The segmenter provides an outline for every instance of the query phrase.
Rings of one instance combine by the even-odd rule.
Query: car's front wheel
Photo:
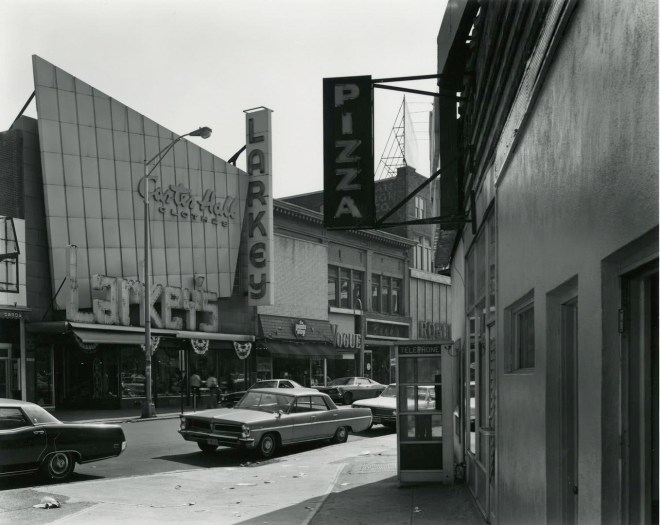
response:
[[[353,399],[353,395],[349,392],[346,392],[343,397],[343,403],[344,405],[348,405],[352,404]]]
[[[217,446],[208,444],[209,443],[197,442],[198,446],[202,453],[206,454],[210,454],[214,453],[217,449]]]
[[[258,450],[260,456],[265,459],[269,459],[274,455],[277,448],[277,441],[275,435],[270,433],[264,435],[261,439],[259,443]]]
[[[64,452],[55,452],[47,457],[42,465],[42,471],[47,478],[59,481],[64,480],[70,476],[74,469],[75,465],[75,460],[71,454]]]
[[[333,438],[333,442],[336,443],[343,443],[347,441],[348,435],[348,431],[347,427],[341,426],[339,427],[338,427]]]

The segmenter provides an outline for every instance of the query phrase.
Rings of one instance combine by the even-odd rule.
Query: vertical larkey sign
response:
[[[375,221],[374,190],[373,125],[373,90],[371,76],[358,76],[356,77],[329,78],[323,79],[324,145],[324,224],[326,228],[344,229],[372,227]]]
[[[246,110],[246,158],[248,178],[248,191],[246,207],[247,219],[248,281],[248,304],[252,306],[274,305],[274,265],[273,210],[272,187],[271,110],[264,107]]]

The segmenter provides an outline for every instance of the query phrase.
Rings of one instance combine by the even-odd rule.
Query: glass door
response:
[[[9,360],[7,359],[0,358],[0,398],[11,398],[11,393],[9,390],[9,380],[8,368]]]

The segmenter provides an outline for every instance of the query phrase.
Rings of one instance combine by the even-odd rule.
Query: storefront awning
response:
[[[143,327],[131,327],[111,325],[90,324],[65,321],[57,321],[53,322],[46,322],[30,323],[26,326],[31,333],[65,334],[72,330],[84,343],[116,344],[143,344],[145,336]],[[214,333],[178,330],[172,330],[156,328],[151,328],[152,337],[169,337],[181,339],[204,339],[218,341],[227,341],[250,342],[255,340],[255,335]]]
[[[107,332],[96,330],[73,329],[73,334],[84,343],[107,344],[121,344],[136,345],[144,343],[144,335],[137,333]]]
[[[335,347],[329,345],[319,344],[298,344],[293,342],[273,341],[258,343],[264,347],[272,354],[277,356],[293,358],[313,358],[311,357],[342,359],[342,354],[339,353]]]

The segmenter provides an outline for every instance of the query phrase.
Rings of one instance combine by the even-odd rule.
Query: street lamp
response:
[[[151,370],[152,366],[151,337],[150,298],[149,265],[150,239],[149,216],[149,183],[151,175],[167,153],[182,139],[187,136],[197,136],[205,139],[211,136],[212,130],[208,127],[201,127],[196,130],[180,136],[175,139],[162,149],[150,160],[145,162],[145,175],[141,178],[140,183],[144,180],[144,192],[143,196],[144,210],[144,308],[145,340],[144,344],[145,358],[145,365],[146,399],[142,406],[142,418],[155,417],[155,407],[152,398],[152,391]]]

